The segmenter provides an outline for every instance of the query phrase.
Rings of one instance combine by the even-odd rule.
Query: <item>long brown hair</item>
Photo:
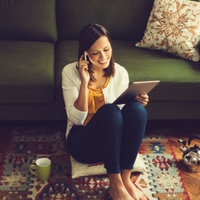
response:
[[[98,24],[89,24],[83,28],[80,34],[79,42],[79,46],[78,59],[78,61],[83,54],[85,50],[86,52],[95,42],[98,39],[102,36],[106,36],[111,44],[111,38],[110,34],[106,29],[106,28]],[[103,70],[105,71],[104,75],[106,77],[113,76],[115,72],[113,54],[112,54],[109,66]],[[90,68],[91,62],[89,65],[89,71],[91,78],[91,80],[95,80],[92,74],[91,67]]]

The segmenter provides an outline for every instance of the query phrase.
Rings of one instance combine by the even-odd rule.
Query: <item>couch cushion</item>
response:
[[[125,41],[113,40],[113,49],[114,53],[115,61],[125,67],[129,73],[130,81],[161,80],[161,81],[150,93],[150,97],[151,101],[200,101],[200,93],[196,91],[200,91],[200,62],[195,62],[178,58],[170,54],[147,49],[143,49],[135,47],[136,41]],[[61,88],[61,71],[63,67],[67,64],[76,60],[78,48],[78,41],[63,41],[58,43],[56,53],[57,57],[56,59],[57,67],[56,65],[57,72],[56,76],[57,98],[59,101],[63,101],[62,93]]]
[[[7,1],[3,0],[0,0],[0,40],[28,40],[41,41],[52,42],[56,41],[57,37],[56,23],[55,4],[55,0],[11,0]]]
[[[200,101],[200,93],[196,92],[200,90],[200,62],[195,62],[187,60],[182,59],[170,54],[163,53],[163,52],[146,49],[141,49],[134,46],[136,42],[134,41],[114,41],[113,45],[115,57],[115,60],[122,65],[129,71],[130,81],[160,80],[162,81],[150,92],[151,100],[156,101]]]
[[[141,0],[137,1],[129,0],[119,0],[115,1],[105,0],[86,0],[82,1],[78,0],[56,0],[57,9],[58,29],[58,33],[59,39],[67,39],[67,40],[79,38],[79,34],[82,28],[86,25],[92,23],[98,23],[104,26],[111,32],[114,39],[140,39],[143,35],[149,16],[154,0]]]
[[[7,104],[11,103],[15,104],[30,103],[53,103],[54,99],[54,45],[50,43],[40,42],[14,41],[0,41],[0,61],[1,59],[0,68],[0,103]]]

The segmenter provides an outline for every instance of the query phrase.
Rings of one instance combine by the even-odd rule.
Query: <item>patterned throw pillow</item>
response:
[[[88,164],[81,163],[77,161],[71,156],[70,155],[71,164],[71,168],[72,178],[77,178],[83,176],[99,175],[103,175],[107,173],[105,168],[104,167],[104,163],[100,163]],[[140,154],[138,154],[132,172],[145,172],[147,171],[143,162]]]
[[[186,0],[155,0],[147,25],[144,35],[141,41],[136,44],[137,47],[141,47],[153,49],[158,50],[163,50],[170,53],[183,58],[195,61],[197,62],[200,58],[197,46],[200,41],[200,3],[198,2]]]

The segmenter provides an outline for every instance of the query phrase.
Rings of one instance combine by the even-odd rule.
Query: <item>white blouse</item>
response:
[[[74,107],[74,103],[78,97],[80,88],[81,81],[79,73],[76,67],[77,62],[75,62],[67,65],[63,68],[62,73],[62,86],[63,94],[65,105],[66,112],[68,120],[67,122],[66,137],[66,139],[68,135],[70,130],[74,124],[79,125],[83,125],[88,113],[79,110]],[[122,92],[126,90],[129,84],[129,77],[127,72],[125,68],[116,63],[115,64],[115,72],[114,76],[111,77],[109,83],[107,87],[103,88],[103,91],[105,103],[112,103]],[[123,105],[118,106],[121,108]]]

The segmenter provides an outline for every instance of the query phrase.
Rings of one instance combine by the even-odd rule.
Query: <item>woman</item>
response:
[[[84,163],[104,162],[105,167],[107,171],[110,183],[109,189],[109,193],[113,200],[146,200],[145,195],[132,183],[130,178],[132,169],[144,135],[147,119],[147,113],[144,107],[148,102],[148,94],[142,94],[124,105],[116,105],[111,103],[128,87],[129,81],[128,74],[125,68],[114,62],[110,36],[109,32],[103,27],[97,24],[89,24],[81,31],[79,43],[79,47],[78,62],[72,63],[64,67],[62,74],[62,86],[68,121],[66,136],[67,138],[67,148],[72,157],[78,161]],[[84,60],[84,51],[87,57]]]

